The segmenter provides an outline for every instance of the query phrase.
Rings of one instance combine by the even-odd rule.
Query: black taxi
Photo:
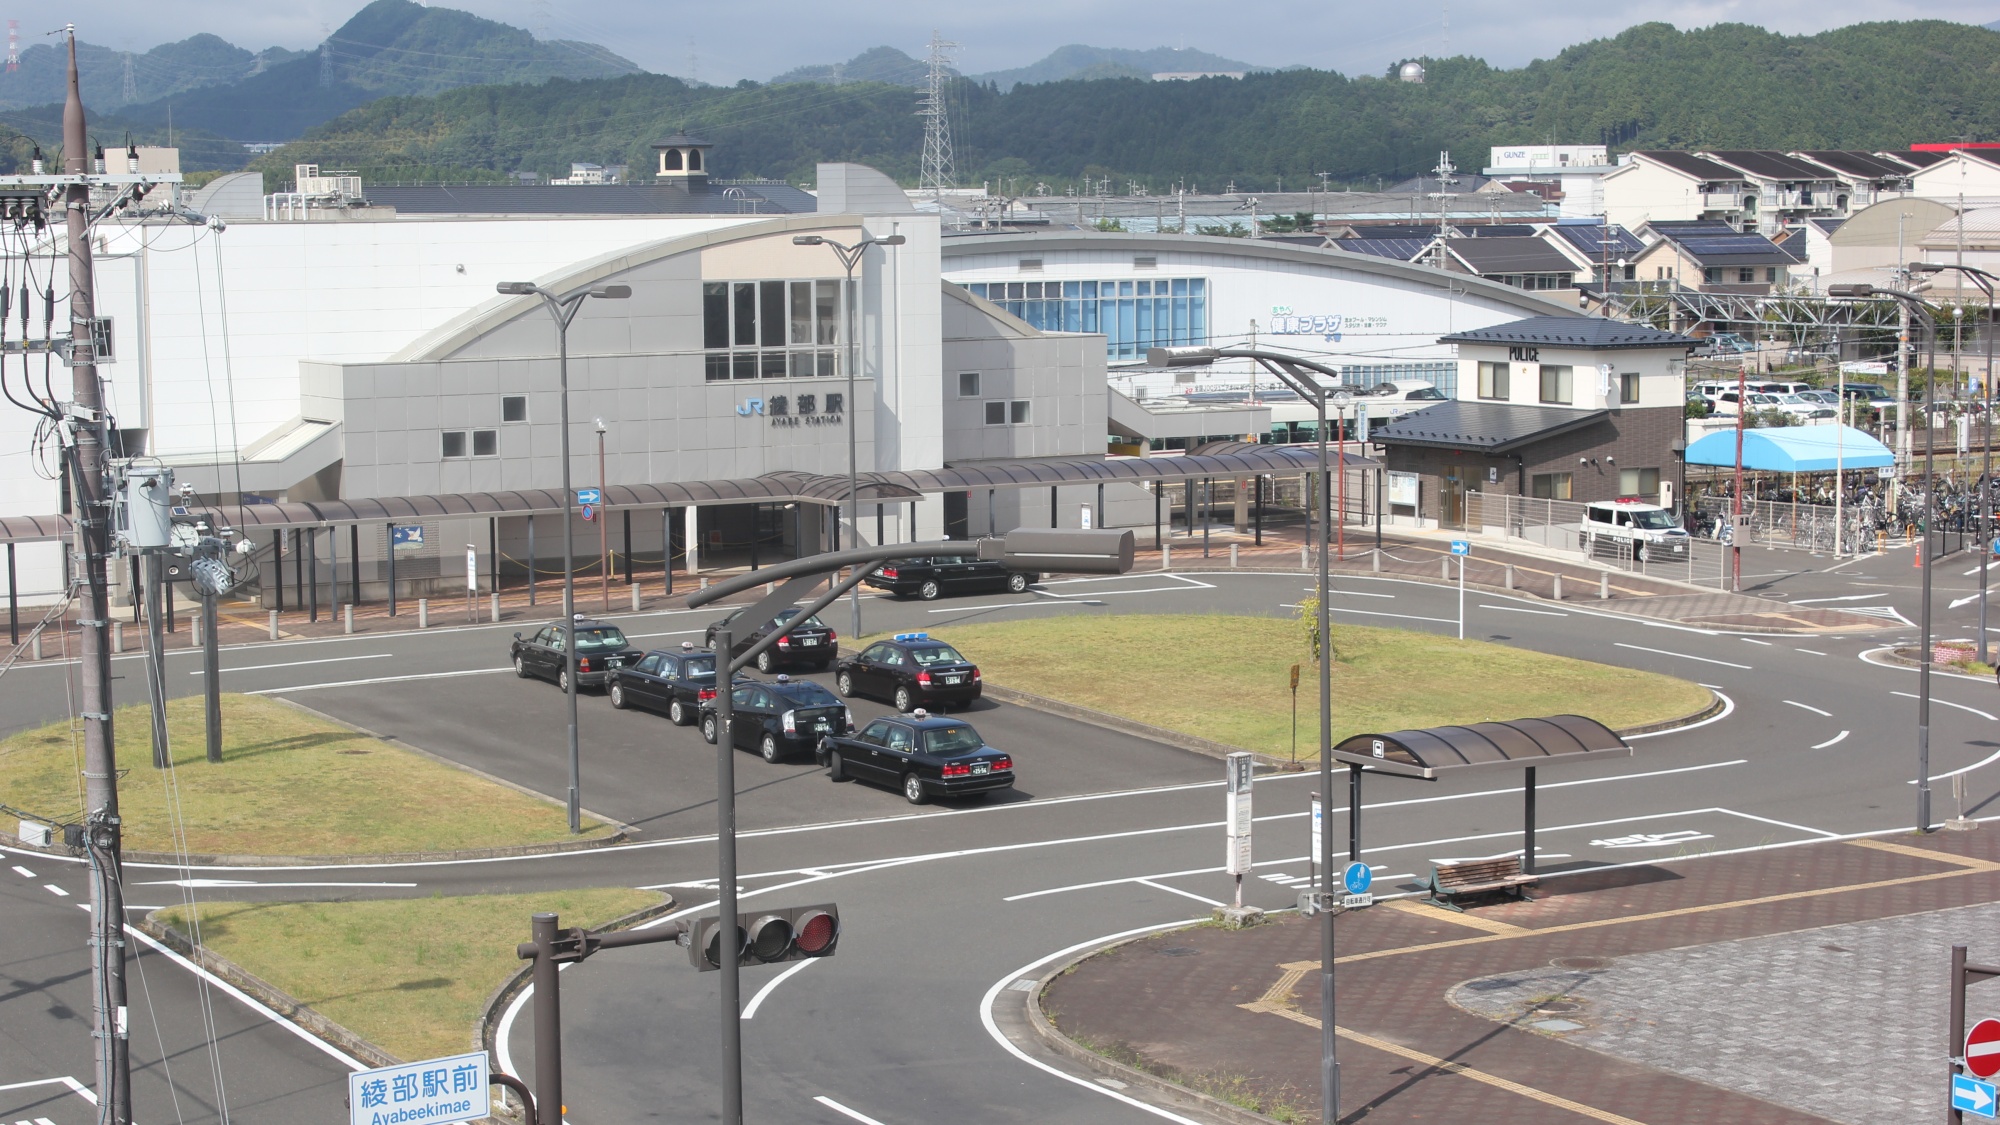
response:
[[[863,580],[865,585],[887,591],[898,597],[914,596],[924,600],[933,600],[941,596],[995,591],[1024,592],[1041,577],[1037,574],[1011,570],[998,561],[983,560],[969,556],[929,556],[894,559],[881,564]]]
[[[920,706],[933,706],[946,711],[953,704],[965,705],[981,697],[982,689],[980,670],[949,644],[929,638],[928,633],[900,633],[885,641],[877,642],[837,664],[836,685],[843,696],[864,695],[891,701],[897,710],[906,713]]]
[[[639,708],[663,713],[676,725],[691,725],[696,721],[700,704],[715,698],[716,658],[713,652],[683,641],[680,651],[658,650],[648,652],[636,662],[611,670],[608,687],[609,700],[614,708]]]
[[[877,718],[852,735],[822,737],[816,755],[834,782],[860,778],[896,786],[911,804],[923,804],[932,798],[980,794],[1014,786],[1012,756],[987,745],[970,723],[931,715],[920,709],[910,715]]]
[[[756,749],[767,762],[778,762],[793,754],[812,750],[823,737],[846,734],[853,728],[850,710],[829,690],[810,680],[794,680],[782,673],[774,680],[738,680],[731,695],[731,743],[738,749]],[[701,705],[701,729],[703,737],[713,745],[719,738],[720,717],[712,699]]]
[[[562,621],[550,623],[526,638],[519,631],[513,634],[510,656],[517,677],[550,679],[568,691],[566,649],[569,636],[573,631],[577,642],[577,684],[579,688],[605,685],[614,670],[639,660],[643,654],[631,645],[617,626],[593,621],[578,614],[571,628]]]

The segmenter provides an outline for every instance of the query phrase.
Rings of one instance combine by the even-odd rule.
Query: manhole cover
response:
[[[1573,1001],[1556,1000],[1546,1002],[1536,1005],[1534,1012],[1539,1015],[1553,1015],[1573,1013],[1581,1010],[1581,1004]]]
[[[1611,968],[1615,962],[1608,958],[1585,956],[1560,957],[1552,961],[1553,965],[1562,968],[1587,971],[1595,971]]]
[[[1183,956],[1198,955],[1201,951],[1197,948],[1181,946],[1162,947],[1158,952],[1163,955],[1172,956]]]

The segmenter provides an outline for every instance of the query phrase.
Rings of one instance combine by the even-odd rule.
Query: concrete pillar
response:
[[[201,648],[203,644],[201,633],[202,620],[200,614],[190,614],[190,627],[188,631],[189,643],[190,648]]]
[[[343,625],[344,633],[350,635],[354,633],[353,605],[351,603],[343,606]]]
[[[1235,533],[1242,534],[1248,532],[1249,520],[1249,489],[1247,479],[1238,477],[1233,480],[1234,493],[1233,516],[1232,525]]]
[[[1238,568],[1238,560],[1239,548],[1237,544],[1231,544],[1229,549],[1230,567],[1232,569]]]
[[[1562,582],[1562,575],[1559,573],[1553,577],[1552,594],[1553,600],[1561,601],[1563,597]]]
[[[125,652],[124,633],[124,623],[120,621],[112,621],[112,650],[114,654],[121,654]]]
[[[1170,543],[1162,544],[1161,555],[1160,568],[1162,571],[1171,569],[1171,558],[1172,546]]]
[[[1608,572],[1600,572],[1599,594],[1600,600],[1608,600],[1610,596],[1609,576]]]
[[[693,505],[689,505],[683,509],[684,527],[685,567],[688,574],[693,575],[700,570],[699,555],[698,508]],[[704,580],[703,589],[708,585]]]
[[[279,612],[275,609],[268,612],[268,632],[270,640],[275,641],[280,639]]]
[[[1379,547],[1371,550],[1372,570],[1376,573],[1380,573],[1382,569],[1382,551]]]
[[[420,629],[424,629],[428,627],[428,598],[420,598],[418,601],[418,624]]]
[[[501,619],[501,601],[500,594],[496,591],[490,595],[490,621],[497,624]]]
[[[1310,548],[1302,545],[1300,549],[1300,567],[1302,571],[1311,570]]]
[[[631,583],[630,588],[630,594],[631,612],[638,613],[641,609],[641,586],[637,583]],[[495,604],[495,619],[497,622],[498,612],[498,603],[496,595]]]
[[[39,631],[34,634],[32,639],[31,654],[33,660],[38,662],[43,659],[43,634]]]
[[[1504,582],[1506,590],[1511,591],[1515,589],[1515,568],[1513,564],[1507,564],[1505,568],[1505,575]]]
[[[1451,578],[1451,556],[1446,556],[1441,559],[1441,577],[1448,582]]]

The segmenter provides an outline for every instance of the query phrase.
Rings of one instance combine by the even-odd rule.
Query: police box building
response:
[[[1216,238],[1079,233],[986,239],[948,232],[886,176],[856,165],[821,165],[812,194],[779,182],[710,180],[707,142],[679,135],[655,144],[657,165],[643,182],[577,186],[373,187],[302,165],[293,191],[266,197],[254,175],[222,178],[185,200],[181,214],[114,218],[99,224],[98,304],[125,343],[106,375],[121,449],[165,465],[257,543],[265,599],[365,600],[463,590],[469,551],[479,588],[560,570],[563,374],[555,323],[538,296],[499,294],[498,284],[528,282],[559,296],[622,285],[629,297],[584,298],[566,336],[572,486],[602,491],[589,522],[574,522],[585,577],[594,577],[601,528],[615,580],[754,564],[834,547],[852,456],[864,542],[962,538],[1018,526],[1149,526],[1173,482],[1309,472],[1310,449],[1269,445],[1269,406],[1148,401],[1108,377],[1148,346],[1276,331],[1279,346],[1355,351],[1356,380],[1381,379],[1383,365],[1419,366],[1437,383],[1462,377],[1443,335],[1551,310],[1542,298],[1460,275],[1334,251]],[[14,580],[21,595],[54,595],[64,584],[62,486],[31,471],[32,436],[18,412],[0,452],[0,535],[16,546]],[[1019,281],[979,280],[1043,271],[1036,300]],[[866,243],[850,278],[837,247]]]

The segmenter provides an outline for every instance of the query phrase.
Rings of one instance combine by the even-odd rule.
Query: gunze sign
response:
[[[835,392],[822,394],[808,393],[793,396],[775,395],[765,398],[748,398],[735,409],[741,417],[768,417],[772,426],[813,426],[841,424],[844,420],[844,393]]]
[[[478,1052],[357,1072],[348,1076],[349,1125],[447,1125],[485,1118],[490,1112],[488,1053]]]

